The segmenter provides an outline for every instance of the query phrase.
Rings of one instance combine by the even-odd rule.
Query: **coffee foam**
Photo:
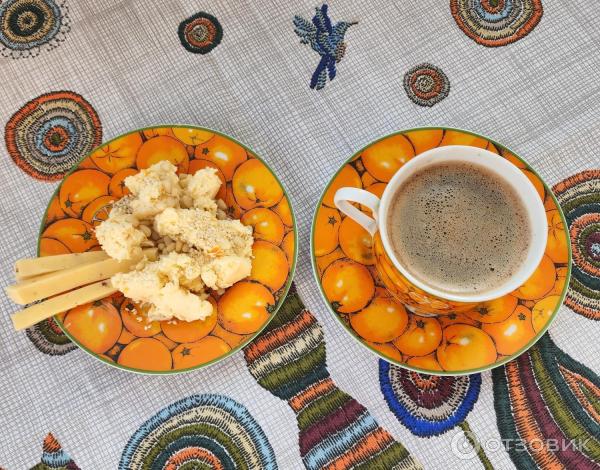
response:
[[[418,171],[392,195],[387,224],[389,237],[394,251],[402,266],[416,278],[425,284],[448,293],[480,294],[491,290],[508,281],[521,267],[530,245],[531,230],[525,207],[513,188],[494,173],[481,166],[462,162],[446,162],[432,165]]]

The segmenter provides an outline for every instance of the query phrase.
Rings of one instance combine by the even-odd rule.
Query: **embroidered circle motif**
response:
[[[380,359],[379,366],[380,386],[386,402],[399,421],[407,427],[414,434],[420,436],[427,436],[438,435],[451,429],[465,420],[478,398],[481,386],[481,375],[477,374],[449,377],[428,375],[404,369]]]
[[[64,2],[56,2],[52,0],[8,0],[0,4],[0,52],[3,56],[15,58],[33,57],[39,54],[42,48],[51,49],[58,46],[65,39],[66,33],[70,30],[68,14],[68,10]]]
[[[449,94],[450,88],[450,83],[446,75],[440,68],[428,63],[423,63],[412,68],[404,75],[404,88],[409,98],[416,104],[423,106],[430,107],[444,99]]]
[[[179,26],[178,32],[182,45],[190,52],[202,54],[206,54],[216,47],[222,41],[223,31],[222,26],[214,16],[204,12],[199,12],[182,22]]]
[[[187,397],[168,406],[145,422],[131,437],[124,450],[118,468],[123,470],[132,468],[147,469],[204,468],[223,469],[246,468],[272,470],[277,468],[274,452],[262,429],[244,406],[228,397],[220,395],[203,394]]]
[[[42,95],[28,102],[11,117],[5,129],[5,138],[8,152],[17,165],[25,172],[37,179],[45,181],[53,181],[61,179],[68,170],[95,147],[101,143],[102,132],[101,123],[95,110],[84,98],[74,92],[60,91]]]
[[[555,185],[553,189],[562,208],[569,227],[573,262],[569,289],[564,303],[577,313],[595,320],[600,320],[600,170],[589,170],[574,175]]]
[[[464,33],[476,42],[488,47],[500,47],[519,40],[531,32],[539,22],[543,14],[542,0],[450,0],[450,6],[451,12],[457,24]]]
[[[50,318],[41,322],[26,330],[27,336],[36,348],[43,353],[50,355],[64,355],[78,348],[62,331],[55,322],[53,318]]]

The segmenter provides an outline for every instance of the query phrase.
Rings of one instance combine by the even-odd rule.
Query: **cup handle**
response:
[[[338,189],[334,196],[334,202],[337,208],[342,212],[360,225],[373,237],[377,231],[378,227],[378,211],[380,203],[380,199],[372,193],[362,189],[350,187],[345,187]],[[356,202],[368,207],[372,211],[373,217],[369,217],[351,204],[349,202]]]

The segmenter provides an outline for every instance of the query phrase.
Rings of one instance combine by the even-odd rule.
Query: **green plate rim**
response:
[[[289,204],[293,223],[292,228],[294,235],[294,257],[288,278],[278,301],[268,319],[248,340],[232,349],[226,354],[206,363],[183,369],[173,369],[165,371],[154,371],[123,366],[113,361],[109,361],[87,348],[68,332],[60,320],[56,316],[52,317],[57,324],[69,339],[81,349],[96,359],[117,369],[144,375],[173,375],[185,373],[209,367],[233,355],[253,341],[267,326],[273,319],[285,300],[293,282],[298,258],[298,240],[297,223],[292,200],[286,188],[268,163],[254,151],[236,139],[222,132],[209,128],[200,126],[180,124],[160,124],[137,129],[119,135],[97,146],[84,156],[66,173],[50,199],[42,217],[38,234],[37,255],[40,255],[40,243],[50,203],[59,192],[62,185],[68,176],[78,170],[81,162],[98,149],[107,145],[116,140],[131,134],[142,132],[146,130],[161,128],[182,128],[202,130],[208,131],[229,139],[239,145],[263,163],[279,184]]]
[[[311,261],[313,274],[323,300],[330,312],[344,328],[357,342],[380,358],[386,361],[406,369],[425,374],[441,376],[457,376],[484,372],[505,364],[517,358],[528,350],[543,336],[554,321],[564,301],[570,283],[572,264],[572,253],[571,244],[568,242],[568,252],[567,273],[564,286],[559,301],[546,325],[524,346],[517,352],[501,360],[483,367],[458,371],[441,371],[418,368],[390,358],[368,345],[365,340],[359,337],[353,329],[346,325],[328,301],[319,278],[314,251],[314,236],[317,213],[322,204],[325,195],[332,183],[345,166],[365,150],[375,144],[392,136],[404,134],[408,132],[423,130],[430,130],[457,131],[485,139],[497,146],[510,152],[518,159],[527,166],[528,170],[535,174],[543,184],[547,194],[551,196],[556,205],[567,234],[569,237],[568,224],[558,201],[552,190],[545,181],[529,164],[525,159],[508,147],[495,140],[475,132],[453,127],[439,126],[425,126],[405,129],[388,134],[370,142],[361,148],[341,164],[339,168],[330,178],[319,199],[314,211],[311,227],[310,244]]]

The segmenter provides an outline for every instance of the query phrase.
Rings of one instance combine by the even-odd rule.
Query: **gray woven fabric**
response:
[[[309,1],[280,2],[265,0],[226,2],[72,0],[68,2],[71,30],[57,49],[41,51],[35,59],[0,58],[0,122],[3,126],[26,101],[48,91],[71,90],[85,97],[99,113],[105,141],[129,130],[159,123],[189,123],[213,128],[236,137],[269,161],[290,192],[298,221],[300,254],[296,277],[299,294],[325,328],[329,371],[336,383],[368,408],[380,424],[428,468],[463,468],[464,463],[449,452],[454,431],[433,439],[417,438],[399,423],[383,401],[379,388],[377,358],[350,338],[328,310],[317,289],[310,264],[309,239],[313,210],[329,178],[351,154],[376,138],[399,129],[441,124],[473,130],[498,140],[525,157],[550,185],[582,170],[600,167],[598,148],[600,140],[600,11],[594,3],[581,0],[543,0],[544,14],[538,26],[522,40],[502,48],[487,48],[473,42],[458,28],[444,0],[353,2],[349,0],[334,0],[329,4],[333,19],[359,22],[346,32],[347,52],[337,66],[337,77],[318,92],[309,88],[309,81],[320,56],[299,42],[291,22],[295,14],[310,19],[317,4]],[[105,366],[81,351],[53,358],[37,351],[24,334],[14,333],[7,315],[17,308],[0,295],[0,467],[23,469],[38,462],[44,434],[52,431],[82,469],[115,469],[126,442],[140,424],[167,404],[194,393],[223,393],[245,405],[267,434],[281,469],[301,469],[297,430],[292,409],[258,385],[247,370],[241,353],[208,369],[178,376],[152,377],[131,374]],[[56,183],[38,182],[19,169],[9,157],[2,140],[0,144],[0,285],[11,283],[13,260],[34,254],[39,223]],[[550,331],[559,347],[597,372],[600,368],[597,352],[598,325],[564,307]],[[403,87],[403,74],[417,63],[429,62],[441,68],[452,82],[449,96],[429,109],[409,101]],[[182,48],[176,30],[180,22],[201,9],[217,16],[225,31],[221,45],[207,55],[195,55]],[[481,441],[497,437],[490,373],[484,373],[481,395],[467,421]],[[496,468],[514,468],[506,452],[501,450],[487,453]]]

